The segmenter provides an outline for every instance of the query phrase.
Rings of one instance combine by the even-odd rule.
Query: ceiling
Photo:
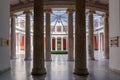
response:
[[[44,8],[74,8],[75,6],[75,0],[44,0]],[[15,12],[24,10],[30,8],[28,9],[32,9],[34,4],[33,1],[35,0],[10,0],[10,11],[13,12],[11,11]],[[109,0],[86,0],[86,8],[89,9],[93,9],[94,8],[96,10],[105,12],[108,11],[109,7],[108,8]]]
[[[10,0],[10,4],[13,5],[21,3],[29,2],[30,1],[35,1],[33,0]],[[108,4],[109,1],[107,0],[87,0],[85,1],[93,2],[97,2],[103,4]],[[43,0],[46,1],[65,1],[63,0]],[[64,0],[67,1],[76,1],[74,0]]]
[[[109,2],[109,0],[98,0],[100,3],[104,4],[108,4]]]

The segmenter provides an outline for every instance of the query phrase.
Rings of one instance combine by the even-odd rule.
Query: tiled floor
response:
[[[46,63],[45,67],[46,65],[47,74],[42,76],[32,76],[31,73],[32,65],[32,61],[24,61],[23,57],[16,60],[11,60],[11,70],[5,73],[0,75],[0,80],[120,80],[120,74],[112,72],[109,70],[108,65],[109,64],[107,60],[101,59],[99,59],[95,61],[89,61],[87,62],[88,66],[89,74],[88,76],[83,76],[85,77],[76,75],[73,74],[74,68],[74,62],[71,62],[67,61],[67,55],[52,55],[52,61],[50,62],[46,62]]]

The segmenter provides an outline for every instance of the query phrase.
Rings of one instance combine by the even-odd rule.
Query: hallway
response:
[[[74,64],[74,62],[68,62],[67,59],[67,55],[52,55],[52,59],[54,59],[50,62],[46,62],[46,66],[47,74],[41,77],[39,76],[34,76],[36,77],[31,76],[31,73],[30,75],[32,68],[32,61],[24,61],[24,58],[13,60],[11,60],[11,70],[5,73],[1,74],[0,79],[1,80],[120,80],[120,75],[109,70],[108,65],[108,61],[103,59],[99,60],[101,59],[94,61],[88,61],[88,65],[87,66],[89,71],[89,75],[86,77],[81,77],[73,74]]]

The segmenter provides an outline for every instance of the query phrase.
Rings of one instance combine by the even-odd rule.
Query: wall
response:
[[[109,0],[109,7],[110,9],[109,14],[110,12],[109,17],[109,30],[110,40],[112,36],[113,37],[119,36],[119,37],[120,38],[120,4],[120,0]],[[110,59],[109,64],[110,68],[116,71],[120,71],[120,43],[119,43],[119,47],[114,47],[116,46],[111,47],[110,45]],[[119,40],[120,42],[120,39],[119,39]]]
[[[8,40],[9,38],[9,0],[0,0],[0,41],[1,43],[1,38],[6,39]],[[0,43],[0,73],[6,70],[10,69],[10,61],[9,50],[9,46],[7,45],[2,46]]]

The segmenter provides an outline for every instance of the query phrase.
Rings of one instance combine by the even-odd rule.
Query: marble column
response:
[[[85,0],[76,0],[76,10],[75,8],[76,12],[76,17],[75,28],[76,26],[75,31],[75,66],[74,73],[80,75],[88,75],[88,71],[86,65],[87,65],[86,62],[86,33],[85,18]]]
[[[16,24],[15,26],[16,22],[16,15],[15,14],[11,14],[11,44],[10,42],[11,46],[11,59],[16,59]]]
[[[109,59],[109,25],[108,18],[108,14],[107,12],[104,16],[104,51],[105,59]]]
[[[26,18],[26,22],[25,33],[25,60],[31,60],[31,36],[30,31],[31,31],[30,18],[31,12],[28,10],[24,11],[24,13]]]
[[[44,59],[44,24],[43,26],[44,22],[44,17],[43,4],[43,0],[35,0],[34,3],[34,24],[33,39],[33,64],[32,75],[41,75],[46,74],[45,64]]]
[[[51,24],[50,19],[51,9],[47,9],[45,10],[46,16],[46,61],[51,61]]]
[[[74,60],[73,55],[73,46],[74,48],[73,43],[73,14],[74,10],[73,9],[69,9],[67,10],[68,14],[68,61],[73,61]]]
[[[95,60],[94,55],[94,38],[93,40],[94,36],[94,20],[93,13],[94,15],[94,10],[90,10],[88,14],[89,21],[88,22],[88,50],[89,60]]]

